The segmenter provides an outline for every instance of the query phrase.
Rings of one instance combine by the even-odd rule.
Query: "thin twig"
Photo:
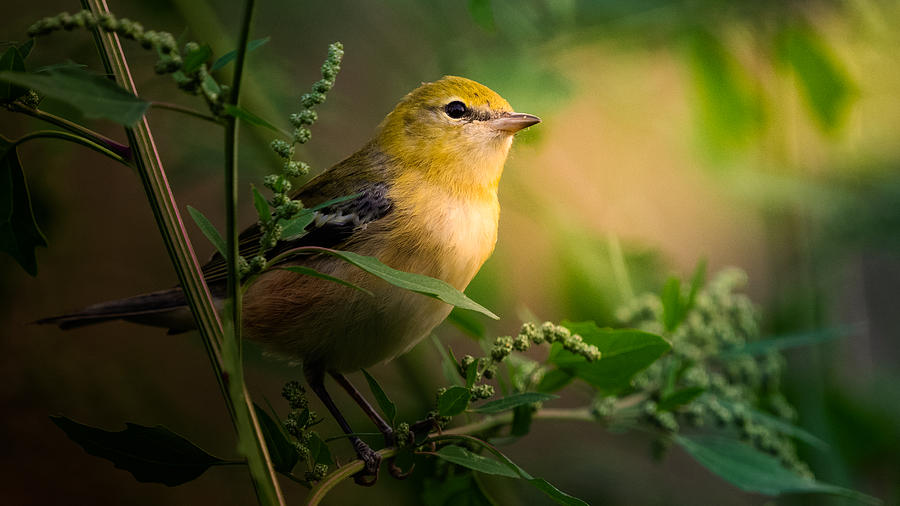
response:
[[[25,114],[45,121],[79,135],[93,142],[106,148],[126,160],[131,160],[131,148],[90,129],[66,119],[38,109],[29,107],[18,102],[14,102],[5,106],[9,111]]]
[[[150,102],[150,107],[158,109],[169,110],[192,116],[210,122],[222,125],[221,121],[215,117],[187,107],[176,104],[156,101]]]
[[[118,154],[95,142],[82,136],[63,131],[49,130],[45,130],[31,133],[10,142],[14,147],[30,140],[42,138],[53,138],[65,140],[76,143],[94,150],[111,158],[127,166],[131,166],[128,160]]]

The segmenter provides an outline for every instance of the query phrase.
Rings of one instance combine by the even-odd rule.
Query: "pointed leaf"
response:
[[[760,355],[773,351],[814,345],[849,336],[858,328],[854,326],[842,326],[781,336],[750,342],[742,346],[726,349],[719,353],[719,358],[726,359],[738,357],[742,355]]]
[[[24,58],[17,47],[9,47],[0,57],[0,71],[6,71],[25,72]],[[28,91],[27,87],[17,86],[10,82],[0,82],[0,102],[10,102],[14,101],[23,95]]]
[[[0,137],[0,249],[13,257],[25,271],[33,276],[37,275],[37,263],[34,249],[39,246],[47,246],[46,239],[36,223],[26,180],[15,147],[5,138]]]
[[[237,55],[237,50],[232,50],[219,58],[214,62],[210,68],[210,72],[218,70],[222,68],[235,59]],[[247,42],[247,53],[254,50],[270,41],[271,37],[264,37],[266,38],[257,39]]]
[[[661,399],[658,403],[658,409],[661,411],[670,411],[676,408],[689,403],[705,392],[706,389],[702,387],[689,387],[675,391]]]
[[[392,427],[396,417],[396,407],[375,379],[368,372],[363,369],[362,371],[377,402],[382,412]]]
[[[279,129],[268,121],[243,108],[230,104],[226,104],[224,108],[224,113],[247,122],[253,125],[265,127],[275,132],[279,132]]]
[[[317,432],[310,432],[310,440],[308,444],[310,451],[310,456],[314,463],[326,465],[333,468],[335,464],[331,453],[327,443],[319,436]]]
[[[513,409],[519,406],[527,405],[539,402],[543,402],[559,397],[548,393],[530,392],[523,392],[521,393],[513,394],[503,398],[491,401],[469,410],[472,412],[490,414],[497,413]]]
[[[469,298],[450,284],[442,280],[418,274],[403,272],[387,266],[374,257],[360,255],[353,252],[323,249],[323,252],[336,256],[398,287],[435,298],[454,306],[479,312],[494,319],[500,319],[495,314]]]
[[[186,55],[184,57],[181,71],[186,74],[192,73],[199,69],[201,65],[205,63],[212,56],[212,50],[208,44],[204,44]]]
[[[148,102],[123,89],[107,78],[70,67],[50,69],[38,74],[8,71],[0,71],[0,81],[34,89],[46,96],[63,102],[82,112],[87,118],[105,118],[126,126],[133,125],[143,116],[149,106]]]
[[[677,327],[681,320],[682,306],[680,280],[675,276],[668,278],[664,286],[660,297],[663,308],[663,312],[662,316],[664,327],[667,331],[671,332]]]
[[[254,205],[257,211],[259,220],[262,223],[267,223],[272,220],[272,215],[268,203],[263,195],[258,190],[255,186],[251,185],[251,189],[254,197]]]
[[[288,271],[304,275],[315,277],[337,283],[360,291],[370,296],[374,296],[374,294],[369,290],[353,283],[341,279],[321,272],[305,266],[288,266],[284,267],[276,267],[276,269]]]
[[[834,131],[841,123],[855,94],[855,88],[846,71],[837,58],[827,45],[823,38],[809,27],[788,27],[780,33],[776,42],[777,61],[790,68],[797,78],[798,86],[820,127],[827,132]]]
[[[575,334],[581,335],[585,343],[595,345],[601,353],[601,359],[593,362],[588,362],[582,357],[566,351],[556,342],[553,346],[554,351],[548,360],[563,370],[572,374],[596,387],[603,393],[614,393],[629,386],[631,379],[634,375],[647,367],[668,351],[672,346],[665,339],[657,335],[641,331],[628,329],[601,329],[593,322],[582,322],[578,323],[566,321],[562,324]]]
[[[215,227],[200,211],[190,206],[186,207],[200,230],[216,248],[223,257],[227,256],[226,251],[227,247],[224,240]]]
[[[310,208],[303,209],[293,218],[289,220],[280,220],[279,223],[282,227],[282,240],[290,240],[298,238],[306,233],[305,228],[315,220],[315,212],[323,208],[339,203],[357,198],[361,194],[357,193],[356,194],[348,195],[329,200]]]
[[[35,38],[31,38],[26,41],[18,45],[17,48],[22,58],[26,60],[29,55],[35,44]]]
[[[777,458],[759,451],[737,440],[718,436],[687,436],[675,435],[674,440],[702,465],[725,480],[745,491],[771,495],[778,495],[788,493],[822,493],[842,496],[872,504],[880,504],[879,500],[861,493],[841,487],[824,483],[799,475],[784,467]]]
[[[205,472],[210,466],[223,463],[224,461],[207,453],[186,439],[162,426],[148,427],[126,422],[126,430],[112,432],[81,424],[62,416],[51,416],[51,420],[72,440],[81,446],[89,454],[109,460],[118,468],[128,471],[140,482],[151,482],[174,486],[193,480]]]
[[[544,479],[534,477],[517,465],[492,445],[476,438],[469,436],[456,436],[456,438],[481,445],[501,460],[498,461],[478,455],[458,446],[446,446],[436,453],[441,458],[458,465],[484,473],[524,479],[558,503],[568,506],[588,506],[585,502],[561,491]]]
[[[269,414],[258,405],[254,403],[255,412],[268,449],[271,460],[275,470],[286,473],[290,473],[297,463],[299,459],[299,455],[294,447],[285,435],[280,426]]]
[[[446,390],[440,397],[438,401],[438,411],[441,416],[454,416],[463,412],[467,408],[471,395],[469,389],[459,386],[453,386]]]

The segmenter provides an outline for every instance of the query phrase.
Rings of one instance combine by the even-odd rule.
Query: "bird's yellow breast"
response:
[[[396,227],[391,233],[391,242],[396,245],[395,254],[406,257],[404,263],[415,272],[442,279],[461,290],[465,288],[494,249],[497,237],[499,210],[496,191],[463,193],[453,192],[442,186],[433,184],[414,174],[406,174],[397,179],[391,190],[391,200],[395,203]]]

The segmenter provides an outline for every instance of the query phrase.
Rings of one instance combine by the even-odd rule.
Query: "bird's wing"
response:
[[[364,150],[350,157],[307,183],[295,196],[314,209],[313,220],[305,229],[306,233],[291,240],[279,241],[277,245],[266,252],[267,259],[289,250],[303,246],[317,246],[337,249],[356,232],[364,229],[371,223],[388,215],[394,206],[388,195],[389,184],[384,181],[373,181],[372,164],[383,161]],[[256,254],[259,248],[259,240],[262,234],[257,223],[243,231],[239,237],[239,254],[248,259]],[[217,252],[202,269],[207,283],[225,280],[228,275],[224,258]],[[333,205],[328,203],[333,200],[338,200]],[[341,199],[353,195],[351,199]]]

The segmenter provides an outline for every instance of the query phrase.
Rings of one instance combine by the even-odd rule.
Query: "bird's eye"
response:
[[[464,103],[460,101],[453,101],[449,103],[444,107],[445,113],[450,117],[456,119],[460,118],[467,113],[468,110]]]

